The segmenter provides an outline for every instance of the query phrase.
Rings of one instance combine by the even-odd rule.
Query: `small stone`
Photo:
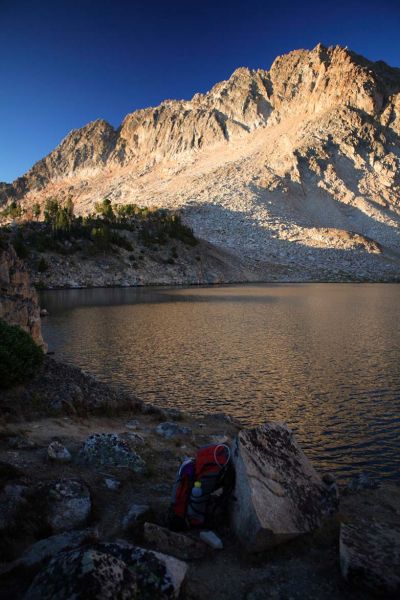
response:
[[[49,313],[47,309],[43,308],[40,311],[40,315],[41,317],[45,317],[49,315]]]
[[[134,445],[138,445],[142,446],[146,444],[146,442],[143,436],[135,432],[129,432],[127,435],[128,441]]]
[[[166,418],[170,419],[173,421],[181,421],[183,418],[183,413],[179,409],[173,408],[164,408],[163,410],[163,414],[164,414]]]
[[[208,545],[214,549],[223,549],[223,543],[221,539],[212,531],[201,531],[200,534],[200,539],[206,543]]]
[[[229,415],[223,412],[216,412],[218,413],[213,413],[213,418],[218,420],[225,421],[229,423],[233,422],[232,421],[232,417]]]
[[[54,441],[49,444],[47,451],[47,454],[50,459],[56,462],[65,463],[70,462],[72,457],[68,449],[64,445],[57,441]]]
[[[113,491],[115,491],[119,489],[121,485],[121,483],[119,480],[112,478],[105,478],[104,481],[105,486],[109,489]]]
[[[182,533],[177,533],[155,524],[146,522],[144,526],[144,538],[146,542],[155,547],[156,550],[183,560],[199,559],[207,555],[208,549],[205,543],[199,540]]]
[[[148,515],[150,511],[150,506],[145,504],[140,505],[138,504],[134,504],[130,507],[128,512],[122,521],[122,525],[124,529],[128,529],[135,526],[140,522],[143,522]]]
[[[125,425],[126,428],[131,429],[137,429],[139,426],[140,425],[138,420],[129,420]]]
[[[160,407],[148,403],[141,405],[141,410],[142,414],[149,415],[156,415],[160,416],[164,413]]]
[[[156,433],[166,438],[166,439],[170,439],[176,436],[181,435],[190,435],[193,431],[188,427],[180,426],[173,422],[165,422],[158,425],[155,429]]]

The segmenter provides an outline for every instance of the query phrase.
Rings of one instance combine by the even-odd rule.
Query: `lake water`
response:
[[[400,284],[298,284],[293,285],[246,285],[200,288],[151,288],[48,291],[41,294],[42,305],[51,313],[43,322],[45,339],[58,358],[81,367],[104,381],[119,385],[146,401],[161,405],[177,407],[197,413],[224,411],[239,418],[247,424],[259,424],[266,420],[283,420],[293,429],[304,450],[318,468],[335,471],[342,480],[362,470],[380,478],[400,478]]]

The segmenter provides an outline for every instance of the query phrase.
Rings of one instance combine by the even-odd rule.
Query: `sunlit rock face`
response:
[[[198,236],[253,260],[291,261],[301,266],[313,259],[319,264],[330,261],[343,267],[345,260],[380,254],[388,250],[392,261],[398,261],[400,209],[400,71],[381,62],[371,62],[345,48],[318,46],[312,50],[297,50],[277,58],[269,70],[238,68],[228,80],[216,84],[208,93],[195,95],[191,100],[167,100],[157,107],[139,110],[128,115],[117,130],[101,119],[69,134],[56,149],[11,185],[0,186],[0,199],[18,198],[27,207],[50,196],[73,199],[78,212],[86,213],[93,209],[93,203],[106,196],[116,203],[134,202],[142,205],[184,209],[184,217]]]
[[[14,250],[11,246],[7,246],[0,250],[0,318],[12,325],[17,325],[30,334],[37,344],[46,349],[41,332],[40,310],[36,291],[30,284],[28,272],[23,263],[17,256]]]
[[[311,531],[320,526],[325,512],[331,512],[326,487],[319,476],[295,441],[291,432],[286,425],[279,423],[267,423],[259,427],[240,431],[233,445],[232,452],[236,475],[234,498],[232,505],[232,525],[235,533],[248,552],[259,552]]]

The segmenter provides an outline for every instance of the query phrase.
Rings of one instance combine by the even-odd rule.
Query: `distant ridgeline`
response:
[[[114,246],[121,242],[117,236],[121,224],[139,228],[146,241],[181,234],[189,243],[193,236],[189,229],[182,229],[179,214],[197,237],[252,264],[252,269],[264,264],[264,280],[271,277],[270,264],[295,268],[297,274],[334,279],[393,280],[400,276],[400,69],[366,59],[346,48],[317,45],[313,50],[296,50],[276,59],[269,70],[240,68],[205,94],[195,94],[191,100],[168,100],[157,106],[129,113],[117,129],[101,119],[69,133],[56,149],[11,184],[0,184],[0,201],[9,219],[26,215],[34,221],[44,209],[50,227],[68,234],[78,227],[80,237],[89,236],[94,247],[107,245],[114,234]],[[62,209],[53,209],[47,198],[56,198]],[[70,218],[71,201],[80,220]],[[130,205],[132,198],[147,210]]]

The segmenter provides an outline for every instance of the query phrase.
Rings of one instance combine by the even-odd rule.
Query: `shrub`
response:
[[[171,213],[165,210],[157,210],[150,215],[143,221],[140,232],[141,239],[146,246],[157,244],[165,244],[168,238],[179,240],[188,245],[193,246],[197,245],[198,241],[195,237],[191,228],[183,224],[179,213]]]
[[[48,268],[48,264],[43,257],[39,261],[38,266],[37,268],[38,272],[42,273],[46,271]]]
[[[38,221],[41,215],[41,207],[39,203],[34,203],[32,207],[32,214],[34,218]]]
[[[1,211],[1,216],[5,217],[6,218],[8,217],[12,219],[16,219],[20,218],[23,214],[23,210],[21,206],[14,200],[7,206]]]
[[[111,241],[111,234],[110,229],[106,226],[102,226],[100,227],[96,227],[92,228],[91,233],[91,238],[94,244],[94,249],[100,252],[105,252],[110,249]]]
[[[112,221],[116,218],[115,217],[111,201],[107,198],[106,198],[101,202],[96,202],[94,208],[95,208],[95,212],[102,217],[107,221]]]
[[[42,363],[43,359],[43,352],[39,346],[34,342],[30,335],[15,325],[9,325],[4,321],[0,319],[0,388],[8,388],[24,381],[34,375]]]
[[[122,236],[115,232],[112,232],[111,237],[111,243],[124,249],[128,251],[132,251],[133,247],[131,243],[128,239],[123,236]]]
[[[22,259],[26,258],[28,256],[29,252],[26,246],[23,238],[21,234],[19,232],[18,234],[13,241],[13,246],[19,258]]]
[[[5,232],[0,230],[0,250],[6,250],[8,247],[8,237],[3,233]]]

